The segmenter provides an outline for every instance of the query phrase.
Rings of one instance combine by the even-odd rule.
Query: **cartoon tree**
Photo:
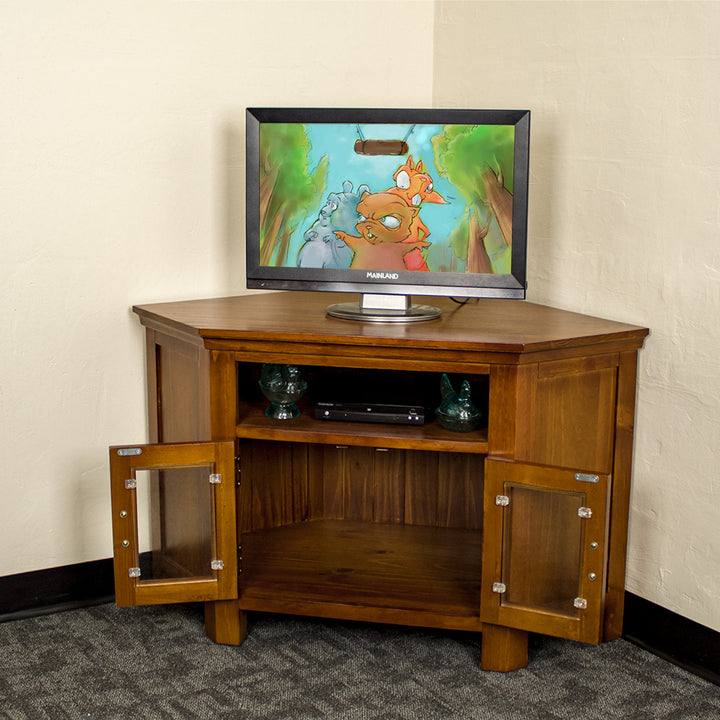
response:
[[[308,208],[317,206],[327,182],[328,158],[324,156],[312,173],[307,163],[310,143],[303,125],[278,123],[261,127],[260,150],[260,185],[259,196],[260,218],[260,265],[285,265],[291,236],[306,214]]]
[[[514,147],[514,128],[510,126],[488,125],[450,125],[432,139],[435,165],[439,173],[453,183],[470,205],[473,217],[464,219],[468,230],[467,272],[489,272],[492,266],[483,241],[489,232],[492,220],[496,221],[505,244],[511,247],[512,239],[512,207]]]

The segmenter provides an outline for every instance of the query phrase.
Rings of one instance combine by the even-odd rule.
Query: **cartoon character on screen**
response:
[[[369,192],[369,186],[365,184],[360,185],[357,191],[353,192],[353,183],[347,180],[343,183],[343,191],[338,193],[331,192],[314,223],[304,234],[304,242],[298,254],[297,267],[349,268],[353,257],[353,250],[335,234],[339,231],[350,232],[354,229],[357,218],[356,208],[362,196]]]
[[[425,172],[421,159],[415,164],[413,158],[409,156],[407,162],[399,167],[394,174],[395,185],[386,191],[401,197],[409,206],[419,208],[423,202],[445,204],[445,200],[434,188],[431,176]],[[416,215],[412,223],[410,235],[405,242],[412,243],[424,241],[430,233],[424,222]],[[415,248],[405,258],[406,269],[427,271],[428,267],[420,250]]]
[[[357,206],[358,219],[355,227],[359,235],[354,235],[340,231],[335,233],[338,239],[346,243],[354,253],[350,268],[355,269],[398,271],[410,269],[404,259],[413,251],[421,251],[431,243],[411,237],[412,227],[420,208],[411,206],[396,194],[385,192],[381,193],[365,193]]]
[[[416,165],[410,155],[407,162],[398,168],[393,177],[396,185],[386,191],[401,196],[410,206],[419,206],[424,202],[445,204],[444,198],[434,190],[433,182],[431,176],[425,172],[422,159]]]

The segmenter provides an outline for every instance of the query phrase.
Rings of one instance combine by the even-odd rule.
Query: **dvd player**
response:
[[[315,409],[315,419],[341,421],[379,423],[421,425],[425,423],[425,414],[423,406],[419,405],[373,404],[367,403],[317,402]]]

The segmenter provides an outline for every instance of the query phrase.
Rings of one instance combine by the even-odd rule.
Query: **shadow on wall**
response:
[[[223,237],[224,257],[217,259],[225,266],[220,268],[219,277],[224,277],[224,286],[232,294],[239,294],[245,291],[245,146],[244,119],[234,117],[226,121],[219,134],[219,182],[221,206],[218,210]]]

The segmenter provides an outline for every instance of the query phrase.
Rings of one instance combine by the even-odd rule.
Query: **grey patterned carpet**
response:
[[[100,606],[0,624],[0,718],[12,720],[117,720],[256,719],[430,720],[454,718],[473,720],[604,720],[617,718],[639,720],[720,720],[720,688],[622,640],[595,647],[531,635],[529,667],[511,674],[484,673],[479,670],[481,636],[266,615],[252,615],[249,636],[240,648],[217,646],[205,637],[201,606],[185,606],[118,609],[111,605]]]

